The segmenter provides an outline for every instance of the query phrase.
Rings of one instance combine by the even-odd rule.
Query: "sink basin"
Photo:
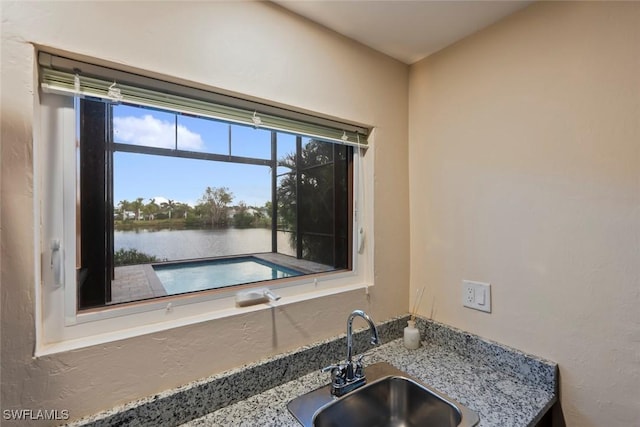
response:
[[[388,426],[395,427],[427,426],[434,427],[472,427],[480,421],[477,414],[459,403],[436,391],[387,363],[378,363],[368,367],[365,372],[368,379],[368,384],[339,398],[331,396],[329,386],[324,387],[292,400],[289,404],[289,409],[302,425],[309,427],[339,427],[343,426],[360,427]]]
[[[314,416],[313,425],[319,427],[335,427],[347,425],[351,427],[397,426],[433,426],[452,427],[459,426],[462,419],[462,413],[456,407],[411,379],[403,377],[390,376],[377,381],[337,400],[318,411]]]

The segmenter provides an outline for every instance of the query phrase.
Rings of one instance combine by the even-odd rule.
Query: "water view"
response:
[[[264,228],[251,228],[243,229],[228,228],[224,229],[164,230],[139,229],[127,231],[114,231],[114,242],[115,250],[124,249],[136,249],[143,253],[156,256],[158,260],[173,260],[203,258],[266,252],[271,252],[271,230]],[[295,255],[295,251],[289,246],[288,233],[278,232],[278,252],[288,255]]]

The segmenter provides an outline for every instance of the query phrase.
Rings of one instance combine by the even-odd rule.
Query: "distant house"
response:
[[[227,213],[227,218],[232,219],[236,214],[240,212],[240,208],[236,206],[228,208]],[[254,215],[259,212],[256,208],[249,207],[245,209],[245,213],[249,215]]]
[[[131,211],[124,211],[122,214],[118,213],[114,213],[114,219],[119,219],[117,218],[122,217],[123,220],[128,219],[135,219],[136,217],[135,213]]]

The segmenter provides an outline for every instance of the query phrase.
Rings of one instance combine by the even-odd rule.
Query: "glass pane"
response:
[[[296,196],[296,176],[293,172],[285,175],[278,177],[277,182],[277,221],[278,229],[285,231],[295,231],[296,227],[296,207],[297,203]]]
[[[295,170],[296,154],[296,136],[282,133],[277,133],[277,155],[278,163],[277,174],[281,175]]]
[[[334,253],[334,241],[332,236],[326,236],[306,234],[303,233],[302,238],[302,255],[303,259],[326,265],[334,265],[335,254]]]
[[[264,228],[270,224],[266,204],[271,198],[270,175],[268,167],[119,152],[114,154],[114,195],[115,249],[135,249],[160,261],[169,261],[271,251],[270,229]],[[235,227],[240,228],[252,227],[260,230],[250,232],[226,233],[218,229]]]
[[[300,215],[299,228],[304,233],[311,233],[332,234],[335,213],[334,204],[334,190],[333,185],[334,181],[333,170],[333,165],[330,164],[309,169],[301,174],[301,180],[299,190],[300,196],[298,200],[300,208]]]
[[[112,110],[113,114],[113,136],[114,142],[140,146],[172,149],[176,149],[176,115],[172,113],[139,107],[135,107],[126,105],[115,105]],[[195,140],[200,140],[201,136],[196,134],[191,136]]]
[[[277,241],[278,253],[294,257],[296,256],[295,241],[295,234],[288,232],[278,231],[277,236]]]
[[[334,144],[312,139],[303,138],[302,143],[302,169],[307,168],[328,163],[333,161],[333,152]]]
[[[251,127],[238,125],[231,125],[231,154],[237,156],[264,159],[271,159],[271,131],[263,129],[256,129]]]
[[[178,149],[183,150],[229,155],[229,124],[215,120],[202,118],[178,115]]]

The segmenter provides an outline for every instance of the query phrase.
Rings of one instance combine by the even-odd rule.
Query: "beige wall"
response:
[[[408,67],[266,3],[221,2],[177,3],[118,2],[96,3],[2,2],[2,209],[1,213],[2,409],[69,409],[72,419],[179,385],[210,374],[343,332],[349,311],[357,307],[365,308],[379,321],[407,311],[409,271],[407,102]],[[368,300],[362,291],[238,316],[42,358],[32,359],[35,337],[34,319],[36,231],[33,211],[33,128],[37,119],[34,49],[30,42],[162,74],[209,87],[215,87],[376,126],[374,194],[375,226],[375,286]]]
[[[411,294],[427,285],[420,311],[438,320],[559,362],[563,410],[568,425],[584,427],[640,424],[640,310],[640,243],[640,6],[636,3],[539,3],[411,67],[408,92],[407,67],[267,4],[190,3],[188,7],[171,3],[2,3],[2,135],[1,260],[2,408],[69,409],[74,418],[343,331],[345,314],[356,306],[368,308],[379,321],[408,310],[409,230],[411,234]],[[270,312],[259,312],[34,360],[34,236],[33,199],[34,51],[30,42],[123,64],[207,86],[230,90],[376,126],[375,215],[375,288],[369,301],[360,293],[292,305]],[[487,281],[493,284],[493,313],[489,315],[461,308],[461,279]],[[409,148],[406,143],[409,107]]]
[[[411,296],[424,285],[428,288],[419,310],[428,316],[435,297],[435,319],[558,362],[560,367],[562,405],[567,425],[579,427],[625,426],[640,425],[640,182],[640,3],[582,2],[538,3],[410,68],[409,138],[411,245]],[[493,311],[490,315],[461,307],[461,283],[464,279],[491,282]]]

